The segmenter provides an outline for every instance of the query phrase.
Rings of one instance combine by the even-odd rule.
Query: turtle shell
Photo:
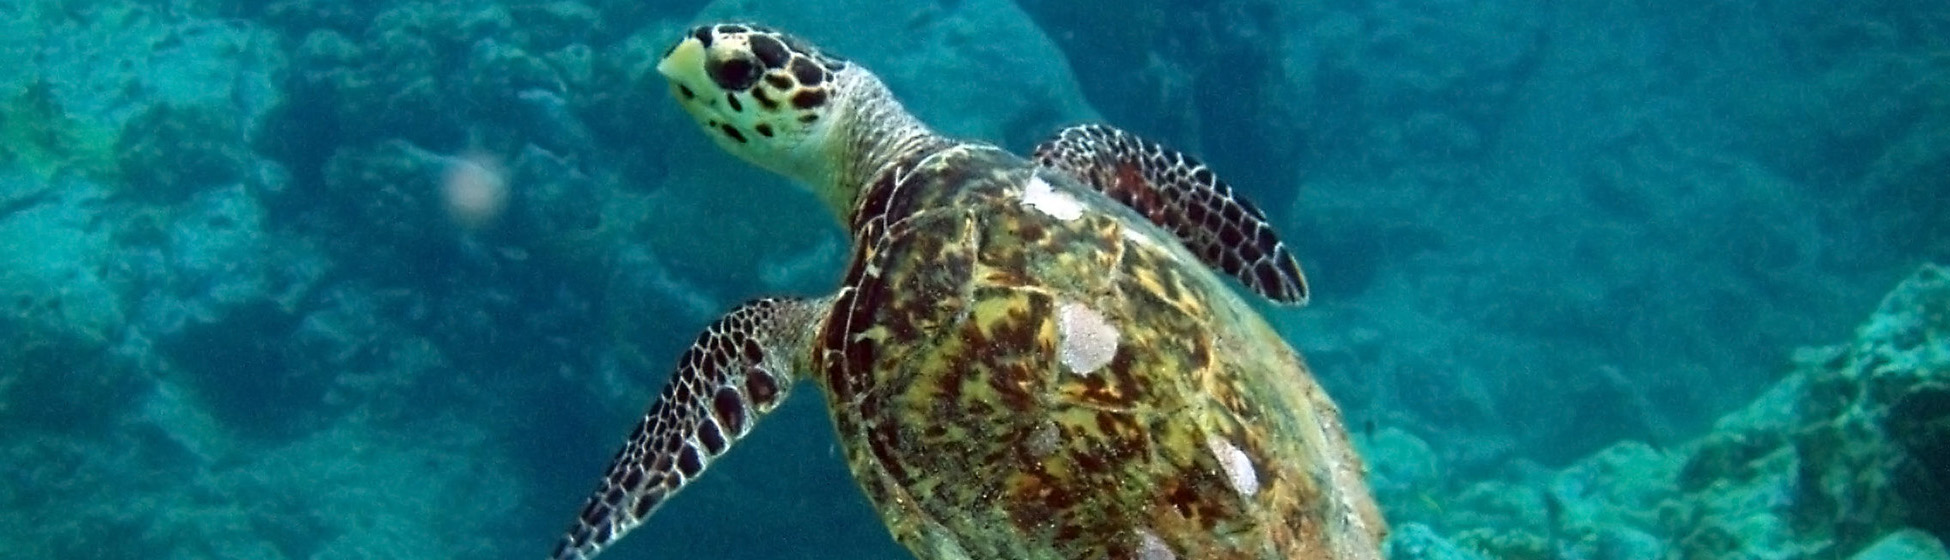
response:
[[[896,165],[867,186],[853,224],[858,251],[814,349],[813,363],[851,469],[897,539],[922,559],[1166,558],[1226,559],[1373,558],[1383,526],[1337,411],[1298,356],[1241,297],[1164,230],[1073,180],[994,148],[962,144]]]

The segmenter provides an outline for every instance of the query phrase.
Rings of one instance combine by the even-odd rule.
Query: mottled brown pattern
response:
[[[1335,412],[1291,349],[1235,293],[1172,237],[1104,196],[993,148],[959,147],[901,167],[902,182],[885,177],[864,195],[864,205],[900,211],[892,215],[854,217],[862,225],[877,220],[898,225],[868,239],[848,281],[854,297],[842,296],[821,337],[826,355],[871,357],[828,361],[820,379],[839,384],[831,411],[852,468],[898,538],[921,558],[1098,558],[1135,556],[1148,532],[1182,558],[1372,558],[1381,526]],[[1088,374],[1069,371],[1057,359],[1061,338],[1053,310],[1063,302],[1079,302],[1104,315],[1122,337],[1113,360]],[[1034,172],[1085,205],[1084,215],[1066,222],[1023,203],[1022,190]],[[1249,496],[1236,490],[1207,444],[1218,437],[1247,454],[1259,488]]]
[[[896,538],[923,560],[1121,558],[1378,560],[1377,542],[1384,530],[1337,412],[1294,353],[1211,266],[1274,301],[1297,303],[1307,298],[1301,270],[1262,214],[1193,158],[1111,128],[1092,124],[1066,129],[1029,160],[940,136],[906,111],[876,76],[784,33],[742,23],[695,27],[655,65],[686,112],[726,151],[805,184],[850,230],[855,251],[839,290],[824,298],[755,300],[723,317],[693,343],[556,549],[555,560],[586,560],[645,519],[751,430],[803,378],[821,384],[848,463]]]
[[[1032,158],[1041,166],[1067,173],[1171,232],[1206,264],[1231,274],[1250,290],[1280,302],[1303,303],[1308,299],[1308,286],[1297,260],[1275,233],[1265,215],[1249,201],[1237,195],[1196,158],[1114,128],[1094,123],[1069,127],[1035,149]]]

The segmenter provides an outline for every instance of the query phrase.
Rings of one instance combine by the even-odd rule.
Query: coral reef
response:
[[[1410,558],[1445,558],[1436,544],[1448,543],[1495,558],[1714,559],[1836,557],[1886,558],[1898,551],[1936,551],[1934,558],[1943,558],[1941,541],[1950,535],[1950,481],[1944,478],[1942,450],[1950,444],[1950,269],[1929,264],[1894,289],[1848,344],[1796,351],[1794,371],[1751,405],[1725,416],[1705,436],[1664,450],[1636,442],[1622,442],[1555,472],[1532,468],[1508,479],[1477,483],[1441,500],[1441,510],[1417,509],[1413,500],[1389,497],[1390,513],[1397,522],[1422,523],[1450,532],[1448,539],[1432,538],[1419,530],[1402,531],[1394,549]],[[1398,441],[1411,436],[1382,434],[1368,441],[1368,452],[1376,464],[1425,462],[1428,455]],[[1377,466],[1378,492],[1428,477]]]
[[[829,289],[847,243],[813,200],[717,152],[670,103],[646,66],[687,24],[730,16],[787,27],[873,66],[924,117],[947,131],[1023,149],[1064,123],[1101,117],[1201,155],[1268,211],[1305,261],[1319,295],[1305,311],[1272,311],[1357,426],[1395,529],[1395,558],[1941,558],[1950,526],[1950,389],[1944,269],[1925,267],[1888,298],[1853,343],[1798,351],[1785,380],[1774,374],[1782,349],[1833,339],[1915,262],[1950,258],[1950,60],[1941,2],[1751,7],[1743,4],[1228,0],[1097,3],[1042,0],[640,1],[633,0],[15,2],[0,17],[0,323],[0,507],[0,548],[21,556],[65,558],[500,557],[539,554],[618,436],[695,330],[739,298]],[[807,399],[789,406],[627,548],[653,556],[898,556],[833,452],[822,411]],[[456,220],[448,181],[457,169],[484,172],[501,191],[488,216]]]
[[[1289,329],[1343,402],[1422,435],[1460,472],[1473,474],[1522,454],[1560,465],[1621,437],[1671,445],[1767,386],[1779,349],[1828,339],[1920,258],[1941,260],[1945,215],[1939,198],[1919,194],[1943,183],[1923,176],[1943,166],[1945,106],[1925,94],[1950,75],[1925,36],[1894,20],[1940,18],[1941,7],[1853,7],[1826,23],[1799,10],[1682,9],[1674,5],[1487,3],[1459,15],[1453,2],[1333,3],[1294,15],[1306,30],[1287,47],[1316,61],[1277,84],[1285,91],[1306,92],[1332,125],[1315,129],[1329,153],[1306,164],[1301,196],[1287,211],[1319,288],[1316,318],[1294,318]],[[1837,58],[1835,81],[1816,90],[1778,45],[1806,40],[1810,26],[1889,30],[1886,42],[1840,42],[1806,50]],[[1849,124],[1791,116],[1821,112],[1785,106],[1816,100],[1825,108],[1913,115],[1914,121],[1889,121],[1887,141],[1810,146],[1807,138],[1849,133]],[[1786,137],[1796,165],[1754,145]],[[1840,172],[1844,160],[1865,158],[1872,172]],[[1866,64],[1884,64],[1896,72],[1839,73]],[[1724,34],[1740,40],[1697,42],[1671,40]],[[1769,126],[1741,115],[1778,114]],[[1741,328],[1726,328],[1723,317],[1741,317]]]
[[[126,181],[131,195],[155,202],[175,202],[183,200],[202,188],[233,183],[241,180],[252,162],[248,147],[242,141],[241,125],[230,107],[158,105],[129,122],[115,148],[122,179]]]

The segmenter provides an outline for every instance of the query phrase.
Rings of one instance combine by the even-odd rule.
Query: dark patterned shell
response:
[[[854,225],[859,251],[820,338],[814,362],[850,465],[896,537],[920,558],[973,559],[1091,558],[1200,559],[1373,558],[1382,526],[1337,411],[1299,358],[1238,294],[1166,233],[1125,208],[1060,176],[993,148],[961,146],[900,166],[870,187]]]

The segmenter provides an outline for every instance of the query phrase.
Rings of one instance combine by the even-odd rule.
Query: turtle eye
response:
[[[759,79],[759,73],[755,64],[751,61],[742,57],[736,57],[720,61],[715,60],[707,63],[707,72],[713,81],[720,87],[728,91],[742,91],[751,87]]]

